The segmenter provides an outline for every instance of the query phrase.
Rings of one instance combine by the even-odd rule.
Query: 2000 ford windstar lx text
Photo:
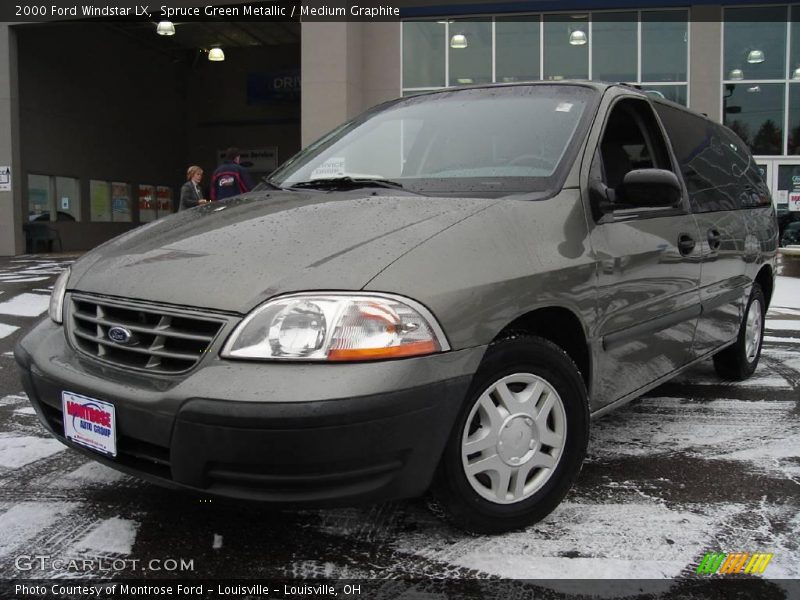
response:
[[[88,253],[56,281],[49,314],[15,348],[26,389],[42,422],[58,439],[114,468],[154,481],[217,495],[295,505],[367,502],[418,495],[430,488],[456,525],[483,533],[517,528],[542,518],[558,506],[580,469],[589,435],[589,420],[644,393],[695,362],[712,356],[721,377],[743,380],[753,372],[759,360],[765,312],[774,290],[777,220],[767,189],[745,144],[731,131],[699,115],[629,87],[578,82],[491,86],[435,92],[387,103],[343,125],[294,157],[252,193],[175,215],[128,233]]]

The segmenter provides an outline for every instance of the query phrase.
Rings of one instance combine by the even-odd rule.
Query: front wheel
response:
[[[577,367],[563,350],[545,339],[528,335],[517,335],[499,341],[490,346],[478,371],[449,439],[436,476],[433,491],[449,519],[459,528],[478,533],[497,533],[522,527],[542,519],[558,505],[570,488],[581,467],[587,446],[589,421],[586,389]]]
[[[715,369],[718,375],[725,379],[740,381],[746,379],[751,376],[757,367],[760,356],[762,344],[766,307],[765,297],[759,284],[754,283],[737,339],[734,344],[714,355],[713,360]]]

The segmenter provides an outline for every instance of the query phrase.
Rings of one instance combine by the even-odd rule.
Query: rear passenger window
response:
[[[758,206],[770,203],[769,193],[745,144],[729,130],[709,120],[679,109],[656,103],[656,109],[665,127],[686,184],[693,212],[711,212],[733,210],[741,207]]]

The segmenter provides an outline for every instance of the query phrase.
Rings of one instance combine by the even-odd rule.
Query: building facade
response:
[[[217,76],[194,64],[188,80],[176,69],[177,89],[160,80],[160,97],[95,107],[79,89],[43,102],[47,89],[35,87],[47,57],[31,40],[39,34],[8,23],[0,24],[0,256],[26,251],[25,222],[49,214],[48,226],[58,231],[67,249],[85,249],[122,231],[174,210],[176,190],[186,165],[201,160],[211,168],[224,139],[241,146],[274,148],[280,161],[345,120],[378,103],[404,95],[456,86],[536,80],[591,79],[628,83],[687,106],[731,127],[751,147],[780,211],[787,210],[794,200],[800,209],[800,7],[785,3],[638,1],[459,2],[458,6],[420,1],[404,9],[402,22],[302,22],[297,29],[297,40],[283,39],[272,29],[249,33],[278,41],[262,43],[266,50],[233,51],[224,77],[230,93],[211,102],[200,99]],[[109,158],[102,132],[93,131],[92,119],[99,118],[107,127],[134,111],[146,111],[155,122],[165,113],[173,115],[143,138],[118,136],[114,147],[129,147]],[[301,93],[287,97],[267,93],[268,101],[260,103],[252,88],[258,76],[292,73],[299,73]],[[95,72],[89,87],[131,86],[133,77],[110,70]],[[135,66],[143,37],[132,35],[130,64]],[[10,191],[2,187],[3,166],[11,167]],[[247,97],[235,105],[228,99],[237,93]],[[130,208],[114,220],[126,197]],[[78,152],[92,159],[67,161]],[[72,127],[76,114],[85,127]],[[147,194],[155,201],[155,211],[150,210]],[[70,98],[81,106],[68,110]],[[166,130],[168,139],[156,139]]]

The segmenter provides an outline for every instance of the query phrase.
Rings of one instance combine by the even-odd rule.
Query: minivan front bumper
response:
[[[449,434],[486,347],[480,347],[417,358],[358,364],[296,364],[229,361],[210,356],[185,377],[153,376],[108,366],[76,352],[67,342],[63,328],[45,318],[15,347],[15,357],[21,368],[23,385],[43,425],[63,443],[109,466],[162,485],[184,488],[210,495],[291,504],[350,504],[410,497],[423,493],[430,483]],[[60,396],[64,390],[110,402],[115,405],[118,454],[113,459],[65,440]]]

